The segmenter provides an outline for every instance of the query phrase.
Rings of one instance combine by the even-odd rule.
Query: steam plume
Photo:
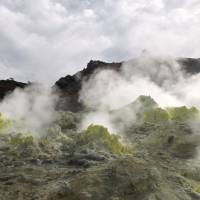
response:
[[[56,96],[52,92],[50,88],[46,86],[38,84],[32,84],[23,90],[17,89],[12,93],[4,98],[4,99],[0,104],[0,110],[4,115],[5,117],[10,119],[14,121],[14,130],[25,132],[30,132],[40,134],[44,128],[48,126],[54,119],[55,115],[54,105],[56,101]]]

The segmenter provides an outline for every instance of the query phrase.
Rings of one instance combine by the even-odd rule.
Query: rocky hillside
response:
[[[109,69],[117,71],[121,71],[120,70],[122,63],[107,63],[99,61],[90,61],[85,69],[82,70],[71,76],[72,75],[66,75],[68,76],[59,79],[55,84],[55,85],[58,89],[60,96],[59,109],[64,110],[68,109],[72,111],[77,111],[81,110],[82,106],[82,105],[79,101],[79,93],[81,89],[81,85],[82,81],[88,80],[93,73],[98,70],[105,69]]]
[[[60,96],[59,109],[64,110],[78,111],[81,110],[82,106],[81,101],[80,103],[78,99],[82,81],[88,80],[92,74],[96,71],[104,69],[114,70],[119,72],[122,68],[123,62],[119,63],[109,63],[98,61],[90,61],[85,69],[82,70],[73,75],[68,75],[65,77],[60,78],[55,84],[60,92]],[[179,58],[177,60],[184,72],[191,74],[199,73],[200,71],[200,59],[186,58]],[[131,62],[136,63],[137,63],[137,59],[136,59]],[[159,61],[155,61],[159,64],[163,64],[163,63]]]
[[[79,93],[81,89],[81,83],[84,81],[89,79],[94,72],[100,70],[105,69],[114,70],[118,72],[120,72],[121,69],[124,62],[114,63],[108,63],[100,61],[95,61],[91,60],[87,65],[87,67],[73,75],[68,75],[59,79],[55,84],[53,87],[55,88],[59,95],[59,101],[57,107],[59,110],[63,110],[80,111],[83,107],[82,103],[79,100]],[[200,59],[186,58],[178,58],[177,61],[185,72],[191,74],[199,73],[200,71]],[[10,79],[6,80],[1,80],[0,83],[0,99],[4,99],[5,95],[11,92],[16,88],[23,88],[27,86],[28,84],[26,83],[18,82],[14,80]],[[136,59],[132,61],[136,63],[137,63],[137,59]],[[162,61],[161,63],[158,64],[162,64]]]
[[[82,82],[88,80],[97,70],[106,69],[121,71],[123,63],[108,63],[97,61],[90,61],[86,68],[72,76],[69,75],[57,81],[53,87],[59,95],[59,99],[53,120],[46,124],[41,129],[27,129],[25,119],[31,119],[28,124],[37,123],[36,118],[31,118],[34,103],[29,105],[31,112],[20,120],[10,119],[0,112],[0,200],[134,200],[200,200],[200,161],[199,157],[200,143],[199,125],[200,121],[200,111],[194,107],[170,107],[162,108],[152,97],[144,95],[140,96],[131,103],[120,108],[107,111],[110,120],[116,131],[112,132],[106,127],[99,124],[91,124],[84,128],[80,128],[84,118],[92,112],[88,109],[83,109],[84,105],[79,100],[79,93],[81,89]],[[186,74],[200,73],[200,59],[177,59]],[[9,80],[0,81],[0,95],[1,99],[16,88],[25,88],[28,84]],[[45,107],[43,115],[47,119],[46,109],[51,109],[51,107]],[[33,98],[29,98],[31,102],[35,102]],[[36,114],[42,114],[36,109]],[[22,96],[22,100],[28,96]]]
[[[13,92],[16,88],[21,88],[21,89],[25,88],[28,84],[26,83],[18,82],[12,79],[8,79],[6,80],[0,80],[0,99],[2,100],[5,96],[6,95]]]
[[[150,97],[146,96],[141,96],[132,103],[118,110],[111,112],[115,119],[116,113],[121,112],[126,112],[128,107],[130,113],[135,111],[134,106],[140,101],[142,108],[138,113],[140,123],[131,123],[119,131],[118,135],[113,134],[105,127],[98,125],[91,125],[85,130],[80,131],[77,126],[82,117],[82,113],[59,112],[55,121],[39,139],[30,133],[25,133],[13,132],[12,126],[14,122],[8,121],[1,114],[0,121],[0,165],[1,169],[0,174],[0,200],[7,200],[103,200],[133,200],[200,200],[200,171],[198,153],[200,142],[199,134],[196,133],[188,123],[189,120],[194,121],[198,118],[200,114],[198,110],[194,108],[180,107],[173,107],[166,109],[161,109],[157,103]],[[119,117],[117,125],[125,119]]]

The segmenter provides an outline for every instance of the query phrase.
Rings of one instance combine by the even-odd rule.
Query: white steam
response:
[[[88,126],[92,124],[103,125],[107,128],[108,128],[110,132],[115,133],[116,133],[117,130],[113,123],[112,123],[109,113],[105,111],[98,110],[98,111],[91,112],[83,117],[83,121],[82,119],[80,130],[81,128],[82,130],[87,128]]]
[[[14,124],[13,130],[16,131],[26,132],[30,132],[34,134],[41,134],[44,128],[51,124],[55,118],[55,113],[54,106],[57,98],[52,92],[51,88],[43,85],[37,84],[33,84],[24,89],[15,89],[15,91],[4,98],[4,99],[0,104],[0,110],[4,115],[5,117],[10,119],[14,121],[13,126]]]
[[[114,126],[110,123],[109,112],[111,110],[117,109],[131,103],[140,95],[147,95],[152,97],[161,107],[174,106],[181,106],[183,105],[200,107],[200,97],[199,93],[200,83],[200,75],[187,76],[178,63],[173,58],[153,56],[145,52],[137,59],[128,61],[123,64],[121,72],[119,73],[112,70],[105,70],[97,71],[92,75],[88,81],[83,83],[82,90],[80,93],[80,100],[87,106],[96,110],[96,117],[93,111],[90,121],[89,119],[91,115],[85,116],[87,120],[83,120],[82,127],[86,127],[89,121],[101,124],[105,126],[109,124],[109,128]],[[131,118],[123,113],[118,114],[125,116],[126,120],[134,123],[134,113]],[[102,115],[107,116],[102,120]]]

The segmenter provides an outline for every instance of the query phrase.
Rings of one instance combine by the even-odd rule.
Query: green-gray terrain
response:
[[[130,102],[122,106],[113,109],[106,104],[97,105],[99,98],[97,90],[93,92],[95,101],[87,105],[85,101],[80,100],[82,84],[88,81],[97,70],[106,69],[113,70],[117,73],[121,73],[121,63],[106,63],[98,61],[91,61],[85,69],[72,76],[67,76],[58,80],[52,88],[53,94],[58,96],[55,101],[55,110],[48,112],[51,108],[51,104],[46,105],[47,100],[51,100],[51,97],[37,96],[37,89],[27,89],[32,83],[25,84],[11,80],[0,81],[0,94],[2,101],[0,105],[0,158],[0,200],[200,200],[200,137],[199,133],[200,123],[200,111],[195,106],[176,105],[162,106],[151,96],[144,94],[139,95]],[[179,59],[186,77],[199,73],[199,59]],[[92,114],[96,114],[104,112],[109,119],[109,123],[95,123],[91,119],[86,127],[85,119]],[[153,74],[151,78],[158,85],[168,90],[164,75],[161,79]],[[32,95],[27,104],[25,100],[28,96],[23,94],[23,90]],[[19,103],[14,107],[10,105],[20,100],[24,101],[23,105]],[[43,105],[38,108],[36,99]],[[159,63],[156,60],[155,65],[162,65],[167,63]],[[12,92],[17,88],[17,92],[12,97]],[[45,124],[41,121],[49,118]],[[178,81],[174,75],[174,83]],[[101,101],[108,103],[106,98]]]
[[[122,128],[118,134],[111,134],[105,126],[91,124],[86,130],[78,131],[77,126],[85,112],[75,113],[64,111],[58,113],[56,121],[48,129],[44,135],[40,137],[36,137],[30,133],[26,133],[13,132],[12,127],[14,122],[4,119],[2,114],[0,120],[1,137],[0,153],[1,165],[0,178],[0,188],[1,200],[23,199],[30,200],[69,200],[86,200],[93,199],[97,200],[106,199],[118,200],[119,199],[130,200],[135,199],[158,200],[167,199],[165,200],[180,199],[185,200],[200,199],[200,167],[198,161],[198,148],[200,140],[199,135],[194,133],[192,121],[198,124],[199,111],[196,108],[176,107],[161,109],[157,103],[149,96],[140,96],[137,100],[128,106],[128,112],[134,112],[134,107],[137,102],[141,102],[141,109],[137,112],[138,121]],[[118,110],[112,111],[113,121],[117,125],[123,122],[123,118],[118,117],[117,113],[124,109],[127,110],[127,106]]]

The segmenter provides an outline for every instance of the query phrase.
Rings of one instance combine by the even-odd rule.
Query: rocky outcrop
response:
[[[87,67],[73,75],[68,75],[65,77],[60,78],[55,84],[57,91],[59,91],[60,100],[58,105],[58,109],[65,110],[77,111],[81,110],[82,106],[83,106],[79,100],[79,93],[81,89],[82,80],[83,81],[88,80],[92,74],[96,71],[104,69],[114,70],[119,72],[121,70],[123,62],[113,63],[108,63],[100,61],[93,61],[93,60],[88,63]],[[200,71],[200,59],[188,58],[178,58],[177,61],[185,72],[191,74],[199,73]],[[137,59],[136,59],[132,61],[136,63],[137,63]]]
[[[110,63],[99,61],[95,61],[91,60],[87,65],[87,67],[73,75],[68,75],[59,79],[55,84],[53,87],[54,87],[56,91],[59,95],[59,100],[57,106],[58,110],[69,110],[75,112],[80,111],[83,107],[82,103],[79,100],[79,93],[81,89],[81,86],[82,82],[88,80],[91,76],[96,71],[104,69],[114,70],[118,72],[121,70],[123,62],[117,62]],[[25,83],[16,81],[12,79],[8,79],[6,80],[0,80],[0,101],[4,98],[6,94],[10,93],[13,91],[17,88],[24,88],[29,84]],[[178,58],[177,61],[181,66],[183,70],[190,74],[200,73],[200,59],[188,58]],[[137,59],[135,59],[135,60],[137,64]]]
[[[58,109],[65,110],[77,111],[81,110],[82,106],[83,106],[79,100],[79,93],[81,89],[82,80],[83,81],[89,79],[90,77],[95,71],[103,69],[109,69],[113,70],[120,71],[120,70],[122,63],[109,63],[98,61],[90,61],[87,66],[87,67],[73,75],[72,76],[68,75],[65,77],[60,78],[55,84],[55,85],[57,89],[56,89],[59,94],[60,99],[58,105]]]
[[[12,79],[9,79],[5,80],[0,80],[0,100],[1,100],[8,94],[12,92],[17,88],[22,88],[22,89],[26,87],[28,84],[26,83],[18,82]]]
[[[200,71],[200,59],[190,58],[180,58],[178,59],[177,60],[177,61],[187,73],[194,74],[199,73]]]

